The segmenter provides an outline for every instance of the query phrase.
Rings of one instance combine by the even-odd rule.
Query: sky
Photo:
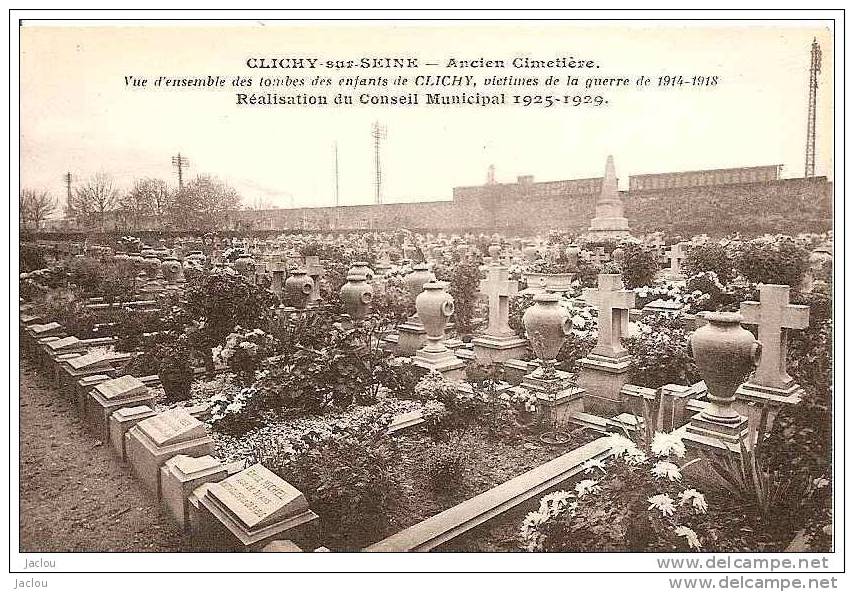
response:
[[[621,188],[628,187],[628,175],[783,163],[783,177],[803,177],[810,42],[818,36],[824,59],[818,105],[816,174],[832,176],[832,36],[820,23],[732,24],[650,23],[469,23],[462,27],[439,23],[403,24],[246,22],[227,26],[213,23],[175,26],[106,23],[83,27],[25,25],[21,30],[21,184],[65,196],[63,176],[68,170],[79,180],[101,171],[111,174],[119,187],[128,188],[136,177],[154,176],[178,184],[169,158],[179,152],[191,161],[186,175],[213,174],[237,188],[247,204],[261,200],[281,207],[334,205],[334,143],[338,145],[340,204],[372,204],[374,171],[371,123],[378,119],[388,128],[382,151],[384,202],[452,199],[452,187],[485,183],[488,165],[494,165],[498,182],[511,182],[523,174],[541,181],[602,176],[607,155],[614,155]],[[712,89],[613,91],[605,108],[371,108],[241,107],[234,104],[234,90],[143,90],[126,88],[124,76],[304,74],[300,72],[247,70],[248,57],[315,56],[330,59],[386,55],[416,57],[426,62],[457,59],[571,56],[597,60],[599,76],[718,75],[722,83]],[[547,71],[523,70],[490,73],[543,76]]]

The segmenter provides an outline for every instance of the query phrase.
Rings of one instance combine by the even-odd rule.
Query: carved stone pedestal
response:
[[[611,358],[592,353],[579,362],[581,368],[578,379],[578,386],[585,390],[583,411],[605,417],[611,417],[625,411],[624,395],[620,392],[630,379],[630,372],[632,365],[631,357],[627,355],[619,358]]]
[[[527,341],[514,335],[506,336],[481,335],[473,339],[472,342],[476,359],[488,363],[502,363],[508,360],[521,357],[525,352],[527,348]]]

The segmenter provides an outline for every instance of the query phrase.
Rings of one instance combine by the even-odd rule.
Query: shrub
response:
[[[509,298],[508,324],[520,338],[526,338],[524,326],[522,322],[522,317],[527,309],[534,305],[533,295],[516,295]]]
[[[460,448],[459,442],[438,444],[433,447],[424,468],[428,482],[433,489],[440,492],[451,492],[457,490],[463,482],[466,465],[466,451]]]
[[[183,343],[178,342],[173,345],[160,347],[156,354],[158,361],[158,373],[168,402],[186,401],[190,396],[190,388],[193,377],[192,358],[189,348]]]
[[[379,418],[371,425],[343,431],[335,436],[318,442],[307,441],[290,458],[271,463],[268,467],[305,494],[311,508],[320,515],[324,542],[340,550],[357,550],[378,539],[378,532],[387,525],[391,509],[403,492],[395,471],[402,461],[395,440],[385,436],[389,418]]]
[[[689,276],[700,274],[706,272],[713,272],[722,284],[728,283],[732,277],[733,267],[733,263],[727,251],[723,246],[716,244],[707,244],[705,245],[695,245],[689,251],[683,263],[686,271]]]
[[[593,263],[592,261],[579,258],[577,266],[577,274],[576,279],[581,282],[582,287],[596,287],[598,282],[598,275],[600,271]]]
[[[245,331],[239,327],[235,327],[235,331],[227,336],[223,345],[213,349],[212,355],[215,362],[219,361],[225,363],[236,376],[240,383],[247,385],[254,381],[256,371],[259,365],[272,349],[274,345],[272,336],[257,328],[250,331]]]
[[[248,330],[268,327],[275,298],[273,294],[251,283],[241,276],[216,271],[203,273],[196,279],[188,284],[182,306],[188,318],[196,326],[190,342],[204,358],[209,370],[213,369],[213,363],[211,349],[224,342],[226,337],[238,326]]]
[[[454,267],[451,274],[448,292],[454,300],[454,316],[455,328],[458,334],[463,335],[471,334],[474,330],[473,321],[476,305],[478,301],[478,292],[481,275],[479,267],[473,262],[462,262]]]
[[[42,251],[37,245],[23,243],[19,246],[19,273],[25,273],[40,269],[46,268],[47,264]]]
[[[215,394],[210,400],[211,424],[219,432],[235,435],[241,435],[258,426],[262,418],[260,409],[263,402],[263,398],[255,387],[249,387],[228,390]]]
[[[59,323],[68,334],[83,339],[95,336],[94,328],[98,321],[98,317],[95,312],[85,306],[84,297],[80,289],[65,289],[52,291],[46,294],[43,301],[39,303],[38,308],[45,318]]]
[[[699,381],[698,371],[689,350],[688,333],[681,321],[666,314],[645,315],[637,324],[638,335],[624,338],[625,346],[633,358],[632,384],[652,388],[657,388],[669,383],[689,385]]]
[[[620,264],[622,278],[626,288],[631,289],[646,285],[650,285],[654,282],[655,276],[659,269],[658,263],[653,253],[641,245],[635,244],[627,244],[620,247],[624,253],[623,258]]]
[[[783,237],[778,237],[772,241],[761,239],[756,239],[741,246],[735,257],[735,267],[738,273],[754,283],[782,284],[797,288],[800,284],[808,265],[808,253],[804,248],[797,245],[791,238]]]
[[[828,319],[816,325],[811,325],[802,331],[789,331],[787,335],[788,350],[787,355],[787,370],[794,380],[803,387],[806,392],[805,400],[813,404],[829,409],[832,403],[833,389],[833,361],[832,357],[833,345],[832,333],[833,329],[832,321]]]

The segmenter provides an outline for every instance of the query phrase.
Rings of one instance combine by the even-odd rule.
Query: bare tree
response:
[[[102,171],[94,175],[83,184],[76,188],[73,195],[73,210],[85,227],[97,224],[100,229],[104,230],[107,212],[114,210],[118,206],[119,191],[115,186],[111,177]]]
[[[33,229],[38,230],[42,222],[55,212],[57,205],[57,201],[49,192],[42,190],[41,191],[28,188],[22,189],[19,197],[20,215],[20,222],[23,227],[30,225]]]
[[[174,200],[174,194],[164,180],[155,178],[142,178],[135,180],[134,186],[120,200],[120,207],[132,227],[139,228],[143,226],[147,218],[152,219],[158,228],[164,226],[164,217],[168,212]]]
[[[245,206],[245,210],[257,210],[255,211],[274,209],[279,209],[279,206],[267,197],[258,196],[250,203]]]

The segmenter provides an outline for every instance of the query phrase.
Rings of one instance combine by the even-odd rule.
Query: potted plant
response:
[[[187,347],[177,343],[170,346],[161,346],[159,354],[158,374],[168,402],[183,401],[189,399],[193,373],[190,351]]]

